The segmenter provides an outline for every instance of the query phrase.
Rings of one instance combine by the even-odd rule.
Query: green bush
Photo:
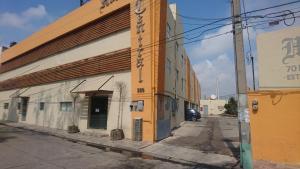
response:
[[[237,116],[238,114],[238,108],[237,101],[232,97],[231,97],[228,102],[228,103],[224,105],[226,106],[224,106],[226,110],[225,109],[225,114],[233,115]]]

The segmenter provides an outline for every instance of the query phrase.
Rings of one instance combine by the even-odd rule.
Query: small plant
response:
[[[76,133],[80,132],[79,128],[77,127],[79,126],[73,125],[69,126],[68,127],[68,133]]]

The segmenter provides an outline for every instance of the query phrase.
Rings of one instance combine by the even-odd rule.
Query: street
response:
[[[229,136],[233,134],[232,129],[226,133],[226,128],[220,129],[221,124],[227,126],[233,122],[232,120],[213,118],[205,118],[197,122],[184,122],[183,126],[173,131],[175,135],[150,146],[144,149],[150,150],[162,144],[167,144],[173,146],[177,146],[179,151],[181,147],[189,151],[195,149],[200,151],[204,156],[198,156],[193,158],[200,159],[199,163],[194,165],[183,163],[176,163],[169,161],[159,160],[148,157],[138,156],[130,154],[107,151],[103,149],[72,142],[59,138],[40,133],[0,125],[0,169],[9,169],[13,168],[20,169],[32,169],[47,168],[51,169],[70,168],[86,169],[109,168],[122,168],[126,169],[137,168],[170,168],[174,169],[189,168],[224,168],[215,166],[215,160],[222,158],[220,162],[235,155],[235,151],[232,152],[226,145],[222,135],[226,134]],[[201,160],[208,158],[212,158],[202,165]],[[189,154],[184,153],[180,155],[189,157]],[[225,167],[229,169],[228,165],[221,165]],[[164,155],[165,151],[160,154]]]
[[[212,153],[225,155],[232,156],[238,159],[239,153],[238,142],[239,142],[238,138],[238,134],[237,121],[232,119],[226,118],[210,117],[212,118],[204,118],[197,122],[185,122],[183,127],[174,132],[175,138],[170,138],[165,141],[165,143],[173,145],[187,147],[192,149],[196,149],[202,151],[206,153]],[[194,129],[199,129],[198,131]]]
[[[178,164],[174,164],[157,160],[144,159],[140,158],[132,157],[123,154],[106,151],[92,147],[71,142],[55,137],[9,127],[0,125],[0,168],[3,169],[73,169],[92,169],[105,168],[111,169],[154,168],[172,168],[176,169],[187,168],[191,168],[191,166],[186,166]]]

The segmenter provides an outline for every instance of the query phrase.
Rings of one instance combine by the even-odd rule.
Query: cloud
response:
[[[217,79],[218,77],[220,95],[226,95],[235,93],[235,81],[234,72],[233,61],[225,54],[223,54],[218,56],[213,59],[206,59],[206,60],[193,65],[193,67],[198,77],[198,79],[200,79],[202,95],[205,96],[209,96],[212,94],[216,94],[216,85]]]
[[[216,82],[218,77],[220,90],[220,95],[226,95],[235,93],[235,78],[233,56],[233,38],[232,34],[225,34],[225,35],[210,39],[202,41],[190,47],[190,55],[193,65],[195,71],[201,84],[201,90],[202,96],[209,96],[212,94],[216,94]],[[215,32],[206,34],[203,38],[208,38],[220,34],[231,31],[233,26],[229,25],[216,30]]]
[[[47,16],[47,12],[45,6],[41,5],[39,5],[35,7],[31,7],[24,11],[18,14],[19,13],[14,13],[8,12],[0,13],[0,26],[5,27],[24,28],[30,26],[30,22],[34,20],[41,19]]]
[[[233,49],[233,44],[232,35],[230,34],[226,34],[228,35],[225,35],[210,39],[201,41],[201,42],[191,47],[191,57],[194,59],[205,59],[209,58],[211,59],[218,56],[230,51]],[[208,34],[203,37],[204,38],[212,37],[213,36],[227,32],[233,29],[231,25],[229,25],[219,29],[217,32]]]

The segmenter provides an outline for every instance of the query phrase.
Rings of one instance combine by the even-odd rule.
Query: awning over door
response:
[[[69,91],[72,93],[87,93],[96,92],[107,93],[109,94],[113,92],[114,88],[114,76],[112,75],[110,76],[108,76],[100,78],[90,78],[82,81],[77,84],[79,85],[75,86],[72,90]]]

